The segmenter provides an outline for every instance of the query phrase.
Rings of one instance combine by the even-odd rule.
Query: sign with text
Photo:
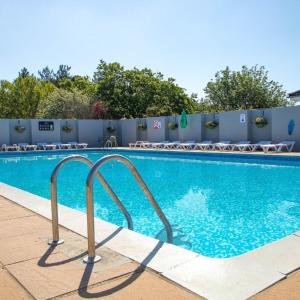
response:
[[[39,121],[38,124],[39,131],[54,131],[54,122],[52,121]]]

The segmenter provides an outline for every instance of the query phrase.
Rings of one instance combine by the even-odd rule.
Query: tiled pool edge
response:
[[[227,259],[218,259],[206,257],[173,245],[165,244],[158,246],[159,242],[154,239],[126,229],[120,230],[118,226],[95,218],[96,241],[100,242],[111,236],[115,236],[106,242],[105,246],[140,263],[144,263],[146,257],[147,266],[182,286],[204,297],[211,299],[245,299],[272,285],[283,278],[289,273],[300,268],[300,234],[296,233],[285,238],[239,256]],[[0,182],[0,195],[51,220],[50,201]],[[59,204],[59,224],[81,235],[86,236],[86,214]],[[160,249],[154,254],[155,249]]]

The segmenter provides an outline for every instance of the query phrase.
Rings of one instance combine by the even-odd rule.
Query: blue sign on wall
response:
[[[54,129],[54,122],[50,121],[41,121],[38,123],[39,131],[53,131]]]
[[[294,120],[290,120],[288,124],[288,134],[291,135],[292,134],[294,130],[295,124]]]

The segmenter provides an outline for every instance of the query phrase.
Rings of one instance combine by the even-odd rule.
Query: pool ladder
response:
[[[164,225],[166,232],[168,244],[173,242],[173,234],[171,225],[141,176],[129,159],[121,155],[114,154],[105,156],[94,163],[86,157],[79,155],[72,155],[61,160],[54,169],[51,176],[51,201],[52,223],[52,232],[53,238],[47,243],[53,246],[61,244],[65,241],[59,238],[58,214],[57,195],[57,176],[60,169],[67,163],[71,161],[76,161],[83,162],[91,168],[86,179],[86,192],[87,212],[88,256],[82,260],[86,263],[94,263],[100,260],[101,256],[96,256],[95,251],[94,211],[93,182],[95,175],[97,177],[104,188],[106,190],[125,217],[127,221],[128,229],[133,230],[133,225],[131,216],[125,207],[114,192],[109,184],[98,170],[108,161],[115,160],[124,164],[131,172],[145,195],[151,204],[160,219]]]

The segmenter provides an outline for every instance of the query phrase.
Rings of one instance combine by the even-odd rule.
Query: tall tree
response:
[[[30,75],[30,74],[27,68],[23,67],[20,71],[18,75],[20,77],[26,77]]]
[[[70,72],[71,68],[70,66],[66,65],[59,65],[58,71],[55,74],[55,79],[58,80],[62,79],[63,78],[70,78],[71,76]]]
[[[288,102],[286,97],[286,93],[281,85],[274,81],[269,79],[268,73],[264,67],[254,66],[250,68],[243,66],[241,71],[231,71],[228,66],[223,70],[216,73],[215,78],[208,83],[204,90],[206,95],[203,103],[209,110],[218,111],[222,111],[246,109],[265,108],[280,106],[286,106]]]
[[[47,66],[40,71],[38,71],[39,79],[40,79],[47,82],[55,82],[56,78],[55,74],[52,68],[50,71],[50,68]]]
[[[81,119],[87,119],[91,117],[90,104],[90,99],[88,96],[77,90],[69,91],[61,89],[56,88],[48,97],[43,99],[39,106],[38,113],[38,117],[60,119],[70,119],[74,118]]]
[[[135,68],[130,70],[126,70],[118,63],[107,63],[101,60],[94,75],[94,81],[96,84],[96,98],[101,99],[110,114],[113,118],[153,116],[173,114],[179,113],[184,109],[189,113],[195,112],[197,105],[196,99],[188,96],[184,89],[180,87],[176,84],[175,80],[171,78],[165,79],[161,73],[155,73],[149,69],[139,69]]]
[[[11,83],[7,81],[1,81],[0,86],[0,117],[5,118],[34,118],[36,115],[38,107],[41,101],[49,95],[55,88],[53,84],[46,82],[39,81],[35,77],[31,75],[32,76],[19,77]]]

